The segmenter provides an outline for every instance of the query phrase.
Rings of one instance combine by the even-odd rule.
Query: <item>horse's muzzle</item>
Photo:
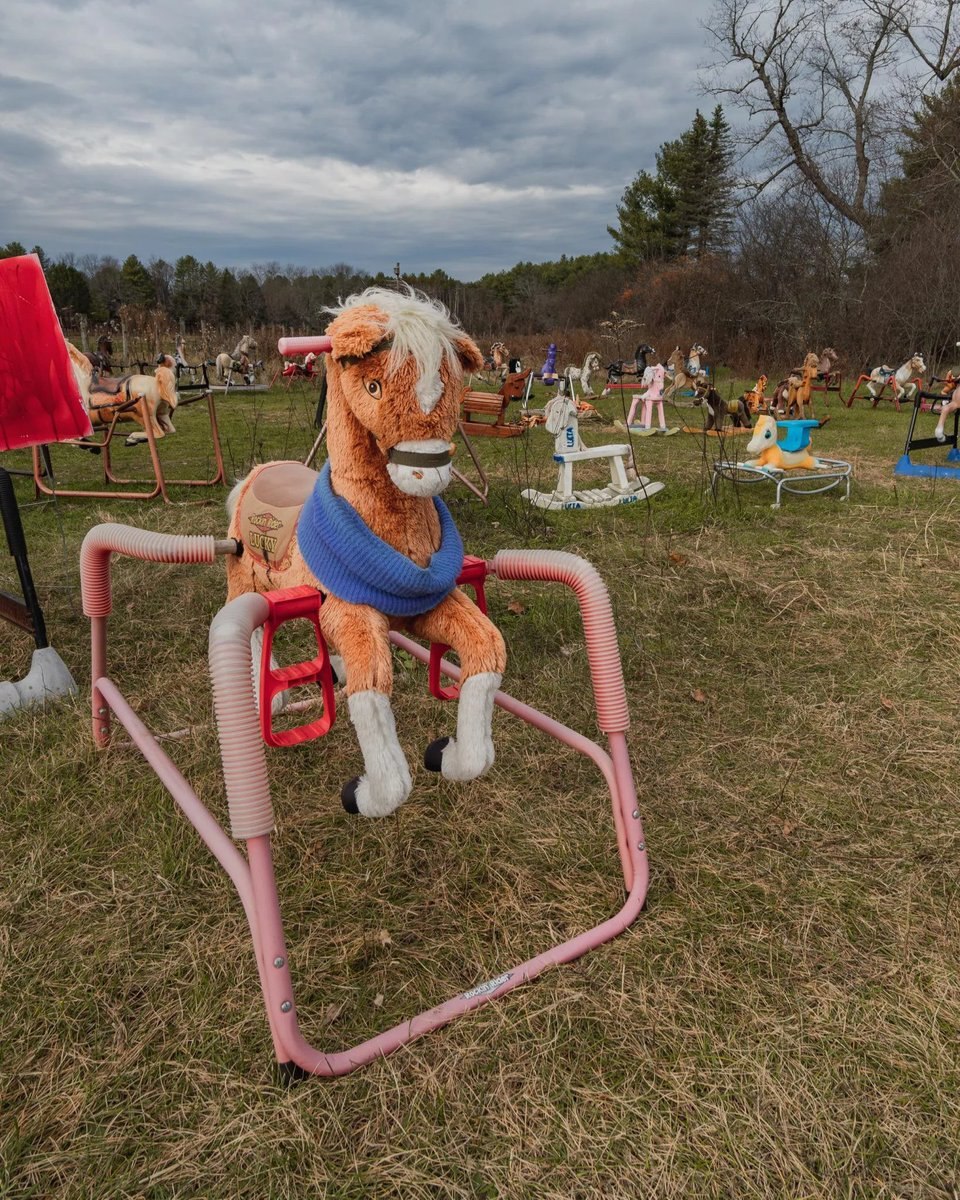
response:
[[[451,461],[456,448],[452,443],[438,439],[424,439],[398,442],[387,454],[387,471],[393,483],[404,493],[417,496],[434,496],[443,491],[450,482],[452,470]]]

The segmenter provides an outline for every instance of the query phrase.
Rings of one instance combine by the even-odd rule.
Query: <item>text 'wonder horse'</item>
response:
[[[462,667],[456,736],[438,740],[425,749],[424,765],[452,780],[470,780],[493,765],[492,710],[507,658],[501,633],[455,583],[465,558],[459,534],[439,495],[449,483],[464,371],[480,369],[484,357],[441,305],[415,293],[372,288],[335,307],[327,333],[333,345],[328,357],[328,460],[319,475],[297,463],[269,463],[258,467],[230,493],[230,535],[243,542],[243,555],[227,559],[228,598],[250,591],[260,592],[306,584],[324,592],[319,618],[324,636],[344,660],[349,711],[363,756],[364,774],[345,783],[341,795],[346,809],[372,817],[389,814],[409,796],[412,779],[396,734],[390,702],[392,671],[389,630],[398,630],[453,647]]]

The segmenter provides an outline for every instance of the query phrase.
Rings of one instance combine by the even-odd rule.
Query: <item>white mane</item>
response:
[[[374,287],[350,296],[338,306],[323,309],[334,316],[356,306],[372,306],[383,312],[387,319],[383,327],[384,337],[393,340],[386,365],[389,378],[403,362],[411,357],[418,366],[417,397],[429,412],[443,391],[439,374],[441,362],[445,356],[451,369],[459,369],[456,340],[464,335],[443,304],[407,286],[403,292]]]

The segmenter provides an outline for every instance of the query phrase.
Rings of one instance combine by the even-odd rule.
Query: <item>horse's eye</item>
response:
[[[382,394],[382,390],[380,382],[376,380],[370,380],[366,386],[370,395],[377,399],[380,399]]]

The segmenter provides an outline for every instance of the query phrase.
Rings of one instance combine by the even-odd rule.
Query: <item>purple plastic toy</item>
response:
[[[550,343],[547,350],[547,357],[539,372],[536,373],[537,377],[544,383],[551,383],[556,382],[557,378],[556,364],[558,349],[556,343]]]

